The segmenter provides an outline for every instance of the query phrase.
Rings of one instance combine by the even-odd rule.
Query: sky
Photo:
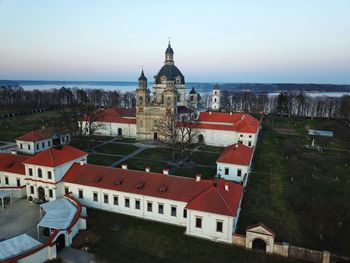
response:
[[[23,80],[67,80],[136,81],[143,66],[147,78],[151,81],[163,64],[169,36],[174,52],[175,64],[179,67],[188,82],[279,83],[321,83],[350,84],[350,0],[165,0],[16,0],[0,0],[0,79]]]

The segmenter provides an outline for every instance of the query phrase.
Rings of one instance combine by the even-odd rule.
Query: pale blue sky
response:
[[[161,0],[126,1],[87,0],[0,0],[0,79],[81,80],[137,80],[142,64],[149,81],[157,73],[164,61],[164,53],[169,35],[175,54],[175,62],[185,76],[187,81],[202,82],[261,82],[350,83],[350,0],[210,0]]]

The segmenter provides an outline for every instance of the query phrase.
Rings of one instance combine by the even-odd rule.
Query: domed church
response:
[[[153,128],[158,119],[170,114],[178,115],[184,112],[192,112],[188,107],[187,109],[188,103],[185,98],[186,89],[185,84],[185,78],[174,62],[174,52],[169,41],[165,54],[165,60],[164,64],[155,77],[154,75],[153,93],[151,97],[151,92],[148,87],[147,79],[143,70],[138,80],[138,86],[135,93],[136,101],[136,127],[137,138],[142,139],[157,139],[158,135]]]

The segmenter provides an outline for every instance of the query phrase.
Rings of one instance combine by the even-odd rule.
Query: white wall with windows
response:
[[[224,179],[240,183],[242,183],[245,177],[249,175],[250,169],[250,163],[248,166],[232,164],[224,163],[217,162],[217,174],[221,176],[219,177]],[[246,184],[247,179],[246,177],[245,184]]]
[[[232,243],[232,237],[233,229],[234,217],[199,211],[189,209],[187,213],[188,213],[187,223],[186,234],[203,238],[209,239],[213,241],[217,241],[229,243]]]
[[[95,133],[96,134],[108,136],[121,136],[135,138],[136,136],[136,124],[121,123],[107,122],[93,122],[95,123],[91,123]],[[84,121],[83,120],[82,125],[84,131],[87,135],[89,132],[88,123]]]

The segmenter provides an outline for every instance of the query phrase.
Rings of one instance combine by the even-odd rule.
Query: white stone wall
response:
[[[17,150],[23,153],[27,154],[31,154],[31,155],[35,154],[35,147],[34,142],[30,142],[24,141],[16,140],[17,148]],[[22,148],[21,146],[22,144]]]
[[[62,187],[67,187],[72,192],[72,196],[78,199],[81,204],[90,207],[124,214],[134,216],[151,220],[163,222],[182,226],[186,226],[186,218],[183,217],[183,211],[187,203],[173,200],[159,198],[116,191],[100,188],[78,185],[64,182]],[[164,211],[162,215],[158,211],[158,204],[163,204]],[[147,202],[152,202],[152,212],[147,211]],[[172,206],[176,207],[176,216],[171,216],[171,208]],[[130,207],[125,207],[125,198],[129,198],[130,203]],[[136,199],[140,201],[140,209],[136,209],[135,204]],[[83,190],[83,199],[79,199],[79,189]],[[114,205],[114,196],[118,196],[118,205]],[[104,195],[108,194],[108,203],[104,203]],[[94,192],[97,193],[97,201],[94,201],[93,196]]]
[[[118,128],[122,129],[122,136],[135,138],[136,136],[136,124],[119,123],[103,122],[95,122],[91,125],[94,127],[98,127],[98,128],[95,132],[100,135],[109,136],[117,136],[118,134]],[[82,127],[88,127],[87,123],[84,120],[82,123]],[[88,131],[88,130],[84,131],[87,135]]]
[[[232,243],[233,223],[234,217],[228,216],[199,211],[193,210],[188,210],[187,226],[186,230],[186,234],[203,238],[209,239],[213,241],[217,241],[229,243]],[[217,221],[223,222],[223,227],[221,232],[216,231]],[[197,217],[202,219],[202,227],[197,229],[196,225],[196,219]]]
[[[231,145],[235,143],[242,142],[244,145],[252,147],[256,145],[257,137],[257,135],[253,133],[239,133],[235,131],[220,130],[206,129],[198,129],[198,135],[203,135],[204,141],[203,143],[207,145],[216,146],[220,146],[225,147]]]
[[[220,177],[225,179],[228,180],[240,183],[242,183],[246,173],[248,177],[248,174],[250,170],[250,165],[248,166],[238,165],[234,164],[230,164],[217,162],[217,174],[221,176]],[[227,167],[229,173],[225,175],[225,171]],[[238,176],[238,170],[241,170],[241,176]]]

